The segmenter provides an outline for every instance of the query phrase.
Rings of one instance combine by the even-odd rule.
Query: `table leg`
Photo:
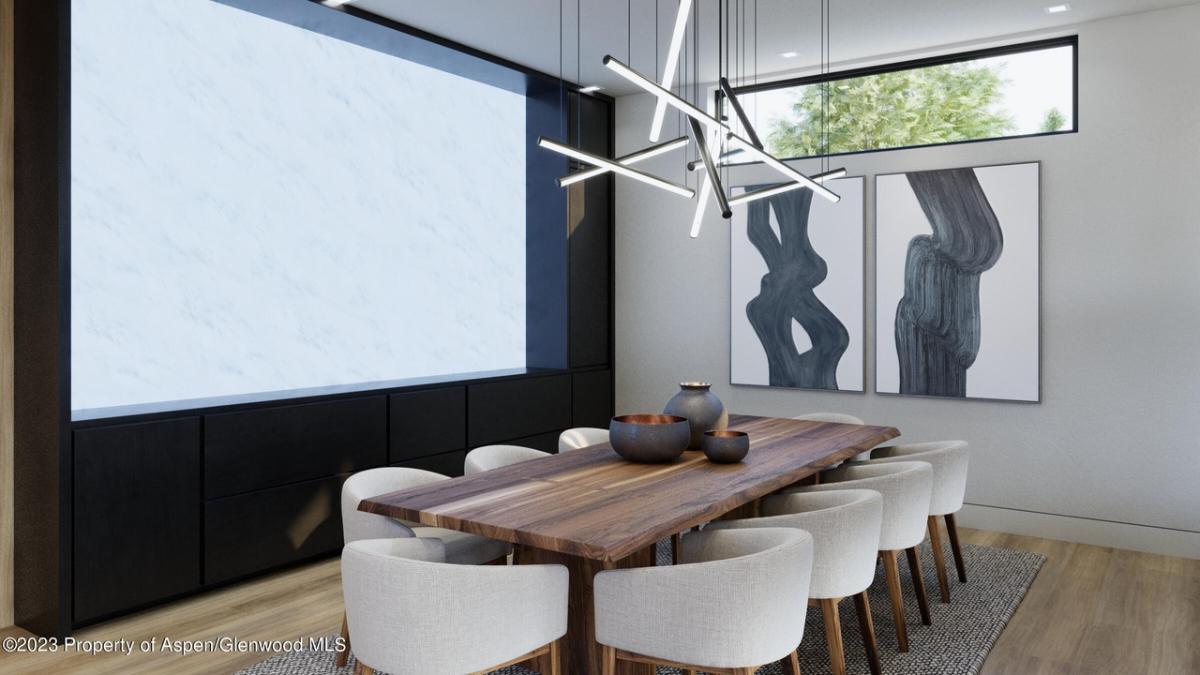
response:
[[[649,547],[615,563],[603,563],[597,560],[524,546],[518,546],[520,564],[562,564],[568,568],[569,576],[568,628],[559,648],[560,669],[561,673],[602,673],[602,655],[600,646],[595,640],[595,630],[593,608],[593,578],[596,573],[605,569],[615,569],[654,566],[654,546]],[[652,666],[641,664],[619,661],[616,670],[617,675],[652,675],[654,671]]]

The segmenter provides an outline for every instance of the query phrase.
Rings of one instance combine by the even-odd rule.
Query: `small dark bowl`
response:
[[[610,444],[616,453],[628,461],[642,463],[660,463],[669,462],[680,456],[687,447],[690,439],[690,431],[687,419],[680,416],[661,414],[633,414],[613,417],[610,423]]]
[[[740,462],[749,452],[749,437],[746,432],[727,430],[711,430],[704,432],[701,444],[701,449],[709,460],[716,463],[733,463]]]

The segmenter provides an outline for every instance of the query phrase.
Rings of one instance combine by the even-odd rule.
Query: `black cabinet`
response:
[[[189,418],[79,430],[74,433],[74,618],[77,625],[197,589],[200,585],[200,420]]]
[[[464,472],[464,464],[466,451],[460,450],[451,452],[397,462],[393,462],[393,466],[421,469],[434,472],[453,477],[462,476]]]
[[[384,465],[387,461],[387,421],[386,396],[375,396],[307,404],[284,406],[206,416],[204,438],[205,470],[205,496],[210,499]]]
[[[393,463],[466,448],[466,387],[459,386],[395,394],[389,397],[389,461]]]
[[[206,584],[219,583],[282,565],[299,561],[338,550],[342,544],[340,509],[340,490],[346,474],[210,501],[205,504],[204,580]]]
[[[574,368],[608,365],[610,361],[612,270],[612,206],[613,184],[611,173],[570,186],[568,199],[569,273],[569,365]],[[574,113],[581,116],[579,141],[582,148],[602,156],[611,156],[611,108],[606,102],[583,95]]]
[[[571,382],[569,374],[517,379],[468,385],[468,447],[498,443],[571,427]]]
[[[573,392],[572,411],[573,426],[608,428],[613,412],[612,370],[603,370],[575,373],[572,377],[572,388]]]

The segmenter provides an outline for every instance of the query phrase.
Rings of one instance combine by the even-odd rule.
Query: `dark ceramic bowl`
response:
[[[749,437],[746,432],[726,430],[711,430],[704,432],[701,444],[701,449],[709,460],[716,463],[733,463],[740,462],[749,452]]]
[[[633,414],[613,417],[610,423],[610,444],[617,454],[628,461],[642,463],[658,463],[669,462],[680,456],[687,447],[690,439],[690,431],[687,419],[681,416],[662,414]]]

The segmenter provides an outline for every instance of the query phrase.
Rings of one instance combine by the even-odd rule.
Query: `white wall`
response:
[[[1200,443],[1194,422],[1200,415],[1200,126],[1200,48],[1200,5],[1079,25],[1079,134],[850,156],[836,160],[854,175],[1041,160],[1042,164],[1042,403],[1032,404],[938,400],[866,394],[780,390],[729,386],[729,227],[711,207],[699,240],[687,238],[694,203],[623,178],[617,181],[616,291],[617,411],[659,410],[681,380],[707,378],[732,411],[781,416],[821,410],[843,411],[900,428],[906,440],[965,438],[973,444],[972,467],[962,524],[1100,544],[1200,557]],[[644,146],[653,101],[645,95],[618,99],[617,149],[620,154]],[[867,182],[867,364],[874,361],[873,180]],[[677,156],[648,161],[647,168],[680,181],[682,173]],[[732,185],[772,178],[771,172],[758,167],[734,171]],[[868,368],[868,392],[874,392],[873,368]]]

